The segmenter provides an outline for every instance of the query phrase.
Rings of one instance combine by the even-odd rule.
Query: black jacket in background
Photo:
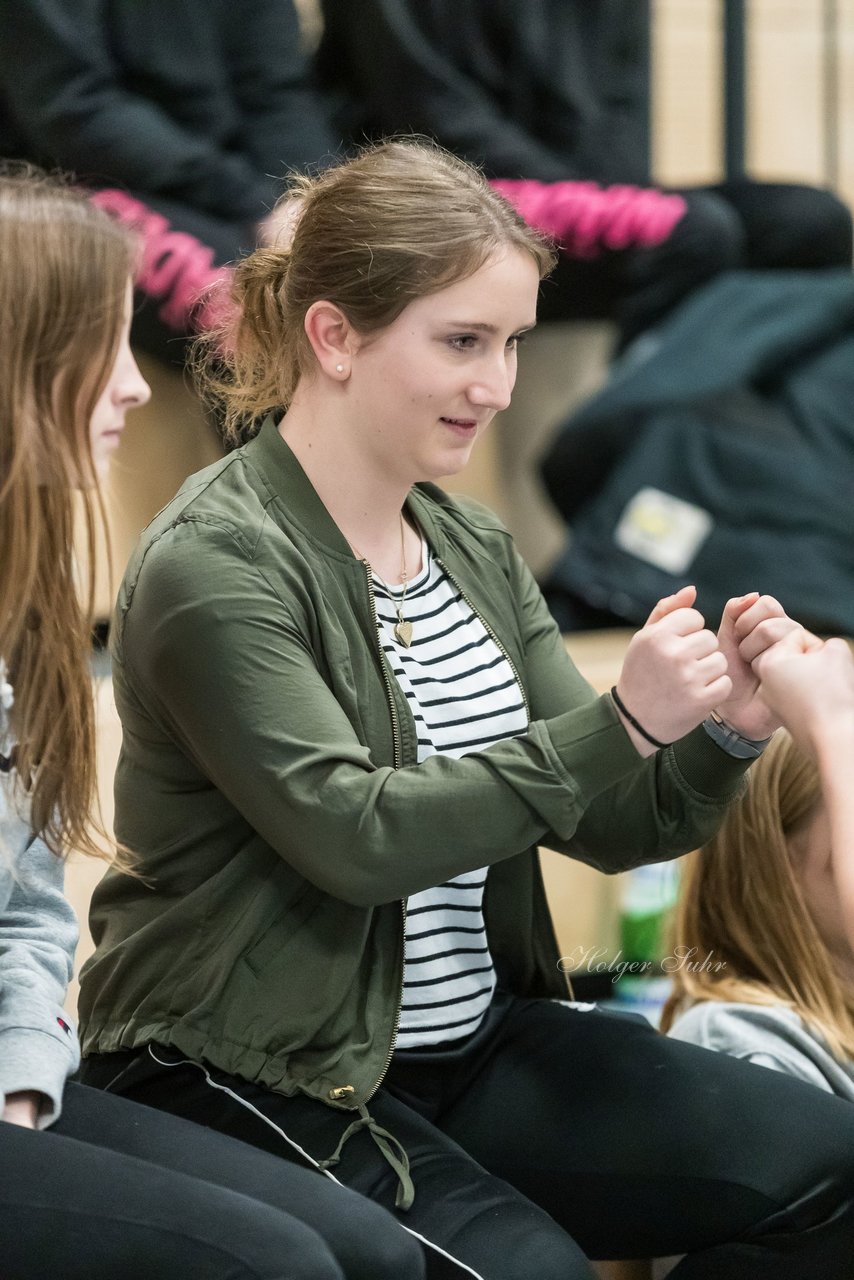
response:
[[[712,626],[730,596],[756,589],[776,596],[791,615],[819,632],[854,634],[854,278],[848,268],[810,272],[727,272],[682,303],[652,337],[648,356],[629,352],[603,389],[577,410],[556,436],[543,463],[543,477],[551,497],[572,528],[568,548],[552,570],[550,586],[628,623],[642,623],[657,600],[690,582],[698,588],[698,606]]]
[[[648,183],[646,0],[322,0],[326,28],[319,54],[319,70],[326,87],[341,93],[341,126],[351,139],[412,130],[430,135],[461,156],[483,165],[489,177],[530,178],[545,181],[576,178],[600,181]]]
[[[235,222],[257,222],[280,192],[276,180],[288,166],[302,167],[322,159],[336,144],[302,50],[294,0],[3,0],[0,23],[0,154],[72,170],[82,181],[98,186],[116,185],[169,198]]]

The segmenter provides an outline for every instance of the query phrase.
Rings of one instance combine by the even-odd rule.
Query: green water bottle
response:
[[[650,974],[656,971],[664,955],[668,917],[677,899],[679,878],[678,865],[675,861],[640,866],[627,873],[623,886],[620,914],[620,943],[623,961],[644,966],[644,971]]]

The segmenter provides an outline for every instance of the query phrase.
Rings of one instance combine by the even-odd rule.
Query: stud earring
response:
[[[344,365],[340,363],[336,365],[336,372],[340,374],[344,372]]]

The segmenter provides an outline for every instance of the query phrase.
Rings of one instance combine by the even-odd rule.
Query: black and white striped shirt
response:
[[[395,639],[392,628],[399,619],[392,600],[400,600],[404,588],[389,587],[375,576],[373,583],[383,649],[413,714],[417,730],[419,763],[437,752],[459,757],[498,741],[525,733],[529,725],[524,700],[511,666],[482,623],[422,543],[422,570],[408,586],[402,615],[413,625],[412,643],[408,650]],[[486,937],[482,907],[487,868],[481,868],[412,896],[408,899],[403,1000],[398,1041],[399,1048],[438,1044],[464,1037],[474,1031],[487,1011],[495,986],[495,975]]]

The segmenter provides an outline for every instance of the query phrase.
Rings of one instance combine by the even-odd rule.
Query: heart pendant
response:
[[[409,648],[411,644],[413,630],[413,626],[411,622],[401,618],[395,625],[393,629],[393,633],[395,637],[404,647]]]

